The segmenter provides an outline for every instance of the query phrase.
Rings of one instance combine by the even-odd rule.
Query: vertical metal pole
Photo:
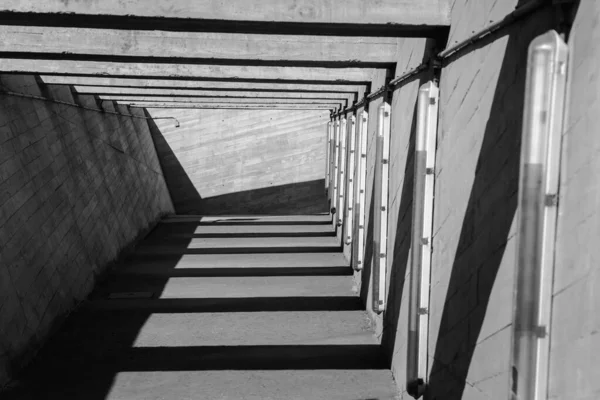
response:
[[[332,208],[332,213],[334,214],[339,211],[335,209],[336,207],[338,196],[338,186],[339,164],[339,156],[340,150],[339,146],[340,130],[340,123],[339,119],[334,121],[334,141],[335,147],[334,151],[333,174],[333,185]],[[335,215],[333,218],[335,225],[336,217]]]
[[[329,198],[329,190],[330,168],[330,158],[331,136],[331,122],[328,122],[326,126],[326,138],[325,143],[326,141],[325,160],[325,192]]]
[[[346,157],[346,146],[347,124],[347,120],[345,116],[341,119],[340,134],[340,148],[339,167],[338,188],[337,215],[337,225],[341,227],[344,221],[344,211],[345,189],[345,179]]]
[[[334,207],[333,195],[334,183],[334,178],[335,156],[335,120],[331,120],[329,129],[330,141],[330,145],[329,152],[330,156],[329,161],[329,200],[330,208]]]
[[[389,149],[390,123],[391,112],[389,103],[383,103],[378,110],[378,128],[376,140],[375,186],[374,197],[375,212],[374,215],[374,243],[373,268],[372,307],[374,312],[379,313],[385,311],[387,247],[387,213],[388,191],[388,171]]]
[[[365,228],[366,174],[368,127],[368,112],[364,109],[359,118],[358,126],[359,134],[359,142],[358,146],[359,152],[357,178],[357,191],[355,207],[356,231],[356,236],[357,240],[353,249],[354,253],[353,260],[355,270],[362,270],[364,262]]]
[[[559,185],[560,151],[566,88],[568,47],[557,32],[550,31],[533,40],[529,47],[524,107],[518,211],[517,250],[512,348],[510,399],[515,400],[547,400],[551,310],[557,206]]]
[[[418,398],[424,394],[427,382],[427,360],[430,281],[433,211],[435,168],[435,157],[437,130],[438,108],[438,86],[431,81],[421,86],[418,95],[416,146],[415,147],[412,235],[411,252],[410,281],[407,356],[407,391],[411,396]]]
[[[349,145],[348,167],[347,174],[347,190],[346,213],[347,216],[346,221],[346,234],[345,243],[349,246],[352,242],[352,238],[354,215],[353,209],[354,205],[354,194],[355,169],[356,125],[356,118],[353,114],[349,119],[348,125]]]

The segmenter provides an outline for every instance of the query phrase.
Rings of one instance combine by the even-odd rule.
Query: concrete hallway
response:
[[[200,217],[187,215],[167,217],[95,288],[91,296],[64,324],[8,393],[10,399],[156,400],[161,399],[340,399],[348,400],[397,399],[397,391],[388,365],[373,334],[363,305],[352,289],[352,271],[342,253],[334,233],[329,215],[315,215],[280,217]]]

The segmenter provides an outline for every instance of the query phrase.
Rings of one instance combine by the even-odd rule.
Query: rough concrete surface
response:
[[[144,399],[381,399],[396,399],[396,390],[392,376],[359,298],[352,290],[351,271],[327,222],[332,217],[325,215],[287,218],[221,219],[221,226],[214,220],[215,235],[203,249],[218,250],[231,246],[248,251],[235,254],[187,254],[203,218],[173,217],[165,220],[145,239],[134,253],[98,285],[88,300],[65,324],[3,399]],[[148,256],[147,249],[161,242],[168,243],[169,254]],[[244,238],[251,226],[265,228],[262,238]],[[281,247],[295,251],[265,253],[260,250]],[[338,251],[311,252],[317,246],[330,246]],[[201,234],[210,236],[210,226],[204,225]],[[295,232],[297,237],[279,236]],[[301,236],[317,232],[320,236]]]
[[[2,94],[0,98],[0,386],[33,357],[54,327],[92,290],[95,280],[119,254],[163,215],[174,211],[146,120],[88,110],[45,101]],[[56,100],[101,109],[92,95],[73,96],[68,87],[39,84],[35,76],[0,75],[0,87],[4,90],[35,96],[43,95]],[[129,115],[129,110],[105,102],[104,109]]]

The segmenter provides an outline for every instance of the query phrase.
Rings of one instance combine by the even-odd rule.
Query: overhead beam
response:
[[[356,93],[329,93],[325,92],[315,93],[291,92],[279,92],[271,91],[267,92],[255,91],[229,91],[170,89],[138,88],[119,88],[75,86],[76,92],[82,94],[94,94],[102,96],[118,95],[121,96],[158,96],[181,97],[213,97],[270,98],[320,99],[335,99],[339,100],[344,99],[354,100]]]
[[[266,33],[289,34],[335,35],[424,37],[433,35],[442,28],[447,28],[450,23],[448,0],[263,0],[155,0],[151,1],[139,0],[66,1],[62,0],[4,0],[0,8],[0,18],[3,24],[14,24],[48,26],[70,26],[90,28],[110,28],[143,30]]]
[[[299,104],[279,105],[275,104],[267,105],[238,104],[218,103],[203,104],[201,103],[137,103],[117,102],[118,104],[127,105],[131,107],[144,108],[182,109],[237,109],[260,110],[267,110],[271,109],[282,110],[333,110],[337,108],[333,106],[323,105]]]
[[[223,91],[230,91],[234,90],[243,91],[288,92],[294,92],[317,93],[323,92],[332,93],[355,93],[365,89],[366,85],[355,85],[348,83],[339,83],[333,82],[328,84],[290,83],[268,83],[241,81],[223,82],[225,81],[204,81],[200,82],[196,81],[156,79],[136,79],[70,76],[41,76],[42,81],[47,84],[55,84],[79,86],[86,86],[98,88],[143,88],[166,89],[210,90]]]
[[[145,62],[232,65],[314,66],[349,67],[355,66],[370,67],[391,67],[398,59],[398,39],[383,37],[352,37],[246,34],[203,32],[129,31],[114,29],[55,28],[31,26],[0,26],[0,57],[11,58],[55,58],[67,60]]]
[[[340,83],[365,84],[370,82],[376,69],[352,68],[338,68],[251,66],[190,65],[173,63],[156,64],[152,63],[138,63],[106,62],[40,59],[0,58],[0,72],[34,74],[45,75],[107,77],[127,78],[132,77],[148,79],[209,80],[249,80],[266,83],[286,82],[291,83],[324,83],[336,82]]]
[[[189,103],[217,103],[244,104],[315,104],[338,105],[347,103],[347,99],[304,99],[282,98],[246,98],[224,97],[181,97],[159,96],[129,96],[107,95],[98,96],[99,100],[129,102],[166,102]]]

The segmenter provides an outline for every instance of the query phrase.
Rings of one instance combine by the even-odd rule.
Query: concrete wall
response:
[[[549,399],[569,399],[590,400],[600,398],[600,365],[597,356],[600,352],[600,247],[597,242],[600,235],[600,161],[597,155],[600,148],[600,138],[598,134],[597,119],[600,114],[600,77],[598,73],[600,66],[600,31],[598,23],[600,19],[600,2],[583,0],[579,5],[569,39],[570,57],[570,90],[567,123],[563,138],[561,182],[554,282]]]
[[[516,242],[515,238],[521,131],[527,49],[532,39],[557,25],[556,15],[546,7],[445,61],[441,74],[433,237],[429,345],[429,399],[508,399],[514,277]],[[600,297],[594,287],[600,285],[598,256],[594,242],[598,236],[599,182],[595,157],[599,144],[592,119],[600,110],[597,94],[600,88],[597,73],[599,56],[597,21],[600,15],[600,5],[590,1],[580,4],[570,36],[571,60],[571,86],[569,118],[564,141],[554,288],[550,377],[550,399],[590,399],[600,397],[600,370],[593,358],[600,348],[597,333],[600,329]],[[383,315],[370,314],[387,354],[399,388],[405,397],[406,356],[413,177],[413,159],[417,87],[430,77],[424,74],[404,84],[393,93],[388,235],[388,308]],[[517,1],[476,1],[457,0],[452,3],[452,24],[448,44],[461,41],[493,21],[500,20],[517,6]],[[372,257],[372,192],[374,160],[375,112],[380,101],[370,103],[367,203],[367,226],[369,230],[366,255]],[[426,55],[431,42],[408,38],[402,45],[404,57],[399,60],[396,75],[419,64]],[[371,307],[371,260],[367,258],[364,272],[356,275],[356,281],[367,307]],[[381,87],[382,76],[375,76],[373,88]]]
[[[327,111],[261,110],[193,110],[149,109],[151,116],[173,116],[181,122],[178,129],[172,119],[157,119],[152,131],[156,146],[177,213],[182,214],[190,213],[210,215],[229,214],[281,214],[327,212],[327,207],[324,190],[326,125],[329,115]]]
[[[70,310],[90,292],[98,275],[141,233],[152,226],[162,214],[174,212],[156,154],[146,120],[105,114],[66,105],[0,94],[0,328],[0,384],[30,360],[50,332]],[[93,97],[84,95],[74,99],[68,87],[38,85],[33,76],[2,75],[0,81],[5,90],[98,107]],[[115,110],[113,104],[104,102],[105,110]],[[129,113],[124,107],[119,107],[118,112]]]
[[[485,396],[495,399],[508,399],[514,279],[517,243],[515,237],[522,117],[528,44],[537,36],[552,28],[552,14],[546,10],[541,10],[477,46],[449,59],[442,72],[436,177],[436,203],[434,213],[429,345],[430,363],[430,397],[476,399]],[[452,17],[456,20],[448,42],[460,41],[487,24],[489,20],[498,20],[515,8],[517,2],[478,2],[455,1]]]
[[[366,198],[367,210],[365,221],[367,232],[364,270],[355,274],[356,284],[374,324],[376,335],[381,339],[384,350],[388,355],[400,391],[404,392],[408,306],[408,281],[411,238],[413,179],[413,156],[415,143],[416,115],[416,103],[419,86],[431,77],[430,73],[426,72],[401,84],[393,93],[391,107],[390,163],[389,172],[388,215],[388,252],[386,276],[387,288],[386,295],[387,311],[382,314],[374,314],[371,309],[372,295],[371,269],[373,264],[373,226],[374,210],[373,197],[375,168],[375,141],[377,126],[377,109],[383,103],[383,98],[374,99],[368,106],[369,113]],[[420,39],[406,39],[401,44],[401,53],[410,56],[399,58],[394,75],[399,75],[420,65],[432,52],[435,44],[432,40]],[[385,83],[385,73],[381,72],[373,78],[372,88],[378,88]]]

